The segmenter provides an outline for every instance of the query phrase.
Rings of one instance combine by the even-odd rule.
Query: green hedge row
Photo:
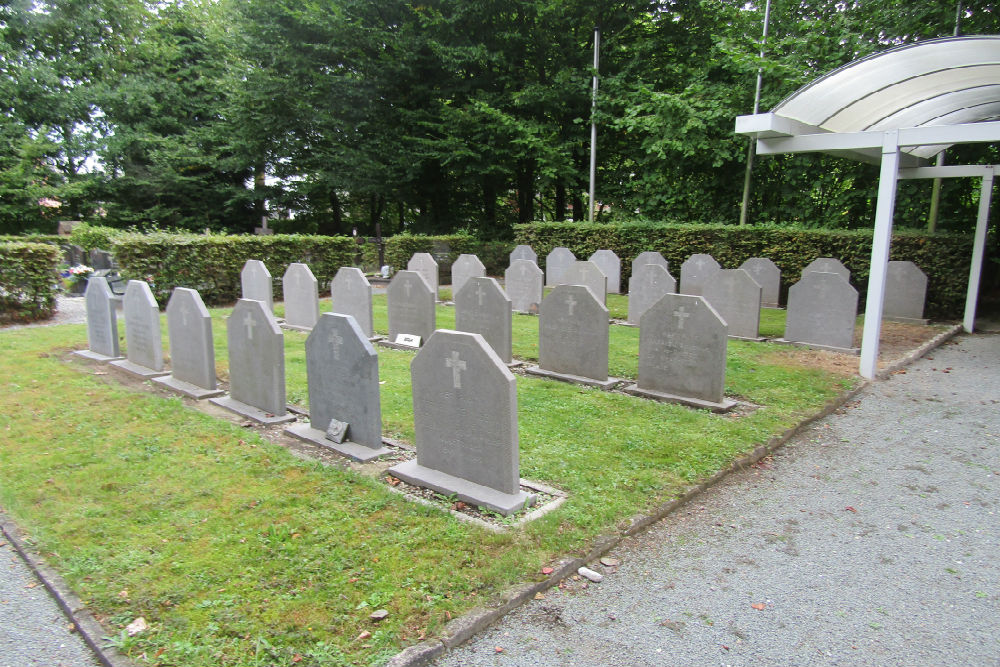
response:
[[[63,245],[69,243],[66,237],[56,235],[44,234],[27,234],[23,235],[0,235],[0,243],[40,243],[58,245]]]
[[[46,243],[18,242],[0,243],[0,322],[29,321],[48,318],[54,313],[58,280],[57,268],[61,259],[61,252],[57,246]]]
[[[851,272],[851,282],[858,290],[862,309],[867,289],[872,237],[872,230],[807,230],[784,227],[683,224],[641,225],[587,225],[576,223],[536,223],[515,226],[515,243],[531,245],[539,256],[539,262],[544,268],[544,258],[555,247],[566,246],[580,259],[586,259],[596,250],[604,248],[613,250],[622,260],[623,290],[631,271],[631,261],[642,251],[658,251],[669,261],[671,274],[679,278],[680,266],[691,254],[710,253],[724,268],[736,268],[750,257],[768,257],[782,270],[782,298],[784,302],[788,286],[797,281],[803,268],[818,257],[833,257],[841,260]],[[963,314],[973,240],[971,235],[928,234],[901,230],[894,234],[890,254],[892,260],[911,260],[928,275],[928,292],[925,317],[948,319],[960,318]]]
[[[161,306],[165,305],[174,287],[180,286],[197,289],[207,304],[218,305],[233,303],[241,296],[240,272],[247,259],[263,260],[276,283],[276,296],[280,298],[281,278],[290,263],[301,262],[308,264],[319,283],[321,291],[327,289],[338,268],[355,264],[356,244],[351,238],[301,235],[243,236],[183,234],[157,232],[150,234],[126,233],[111,238],[111,250],[121,268],[122,276],[132,279],[146,279],[152,283],[154,293]]]
[[[494,241],[483,241],[467,234],[424,236],[403,234],[385,238],[385,263],[393,267],[396,271],[405,269],[409,260],[414,253],[425,252],[432,254],[438,262],[442,285],[450,281],[452,263],[462,254],[474,254],[484,263],[488,275],[502,276],[509,263],[509,254],[512,248],[509,243]],[[365,267],[373,270],[377,269],[377,247],[373,244],[364,244],[363,249],[362,262]]]

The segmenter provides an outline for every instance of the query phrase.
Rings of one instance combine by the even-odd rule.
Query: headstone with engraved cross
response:
[[[560,279],[563,272],[572,264],[576,261],[575,255],[567,247],[556,247],[546,256],[545,281],[545,286],[554,286],[560,284]]]
[[[640,267],[646,264],[656,264],[661,266],[665,269],[669,271],[669,262],[664,258],[660,252],[652,251],[645,251],[640,253],[633,260],[631,266],[631,275],[634,276],[638,271]]]
[[[518,511],[533,501],[533,497],[520,488],[516,381],[514,376],[480,335],[439,329],[416,355],[411,364],[411,377],[417,458],[389,468],[388,473],[409,483],[432,489],[445,495],[455,495],[459,500],[508,515]]]
[[[704,286],[703,296],[728,326],[728,333],[730,337],[754,340],[760,340],[759,329],[762,287],[743,269],[719,269]]]
[[[415,253],[408,262],[407,267],[407,271],[414,271],[420,274],[432,291],[435,299],[438,300],[439,278],[439,267],[438,263],[430,253]]]
[[[606,303],[607,286],[608,278],[595,263],[588,260],[574,262],[563,271],[557,284],[583,285],[589,288],[602,303]]]
[[[262,261],[258,260],[248,260],[241,271],[241,286],[243,299],[258,300],[264,302],[269,312],[273,313],[273,289],[272,276]]]
[[[282,423],[295,420],[294,416],[286,412],[286,396],[284,350],[284,334],[263,301],[240,299],[227,319],[227,333],[230,385],[230,395],[211,399],[213,403],[264,424]]]
[[[457,330],[480,334],[504,362],[510,364],[512,360],[512,303],[495,279],[486,277],[475,277],[468,280],[463,288],[455,294],[455,326]]]
[[[166,308],[167,323],[170,351],[171,374],[154,380],[180,393],[199,400],[223,394],[217,387],[217,382],[211,317],[198,292],[191,288],[175,287]]]
[[[625,388],[627,393],[667,402],[674,402],[724,413],[736,403],[724,397],[727,342],[727,328],[725,323],[703,297],[673,294],[667,294],[645,312],[640,321],[638,382]]]
[[[800,280],[789,288],[784,341],[803,343],[823,348],[830,348],[840,351],[856,352],[853,343],[858,304],[858,292],[839,273],[810,271],[804,273]]]
[[[537,265],[537,254],[530,245],[517,245],[509,255],[509,264],[513,264],[516,260],[525,260],[533,262]]]
[[[779,308],[781,271],[773,261],[768,258],[750,258],[743,262],[739,268],[746,270],[754,280],[762,289],[762,307],[769,308]]]
[[[352,316],[326,312],[321,317],[305,342],[310,424],[297,423],[286,428],[286,432],[299,438],[334,450],[354,460],[368,461],[391,451],[383,446],[379,385],[378,358],[373,346]],[[328,431],[334,423],[347,424],[346,440],[339,442],[328,437]]]
[[[658,301],[663,295],[676,292],[676,281],[662,264],[648,263],[638,266],[632,275],[629,282],[628,315],[628,323],[635,326],[639,325],[642,314]]]
[[[88,345],[88,349],[74,352],[80,356],[99,361],[109,361],[121,358],[120,352],[114,296],[105,277],[92,277],[88,280],[85,295]]]
[[[332,312],[347,315],[351,315],[369,338],[374,337],[373,318],[372,287],[360,269],[353,267],[340,267],[330,284]]]
[[[607,389],[612,387],[620,380],[608,376],[609,316],[608,310],[588,287],[580,285],[559,285],[547,295],[541,305],[539,321],[539,364],[526,369],[530,374]]]
[[[616,294],[620,292],[621,278],[621,260],[613,251],[606,249],[599,249],[590,256],[589,261],[594,263],[607,278],[606,285],[606,293]]]
[[[711,279],[711,276],[721,268],[717,261],[709,254],[698,253],[692,255],[681,264],[680,279],[680,293],[691,295],[702,295],[706,281]]]
[[[129,280],[123,300],[123,309],[126,331],[126,359],[111,361],[112,364],[132,374],[145,378],[151,378],[169,374],[164,369],[159,307],[147,282],[139,280]]]
[[[540,268],[533,262],[527,260],[519,259],[512,262],[505,272],[505,289],[512,302],[513,311],[524,313],[537,313],[543,296],[544,275]]]
[[[850,272],[839,259],[826,257],[822,257],[814,260],[802,270],[802,277],[811,272],[822,272],[835,273],[841,276],[846,282],[850,283]]]
[[[389,344],[394,345],[400,335],[419,335],[421,344],[426,342],[436,327],[435,294],[420,273],[413,271],[400,271],[394,276],[387,289],[387,308],[388,312]]]
[[[285,313],[285,327],[305,331],[313,329],[319,317],[318,282],[309,267],[303,263],[290,263],[282,278]]]
[[[486,275],[486,270],[484,265],[474,254],[460,254],[451,267],[453,301],[458,293],[469,279],[475,277],[481,277]]]

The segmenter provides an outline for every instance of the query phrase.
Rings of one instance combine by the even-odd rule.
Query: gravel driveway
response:
[[[605,573],[603,582],[584,587],[582,581],[567,581],[566,589],[550,591],[435,663],[438,667],[574,665],[1000,665],[1000,543],[1000,336],[962,336],[891,379],[864,390],[858,401],[812,427],[770,459],[719,484],[696,502],[610,554],[622,562],[616,571],[598,564],[592,567]]]

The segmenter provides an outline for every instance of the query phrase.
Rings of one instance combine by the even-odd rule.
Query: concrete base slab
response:
[[[607,391],[615,387],[621,380],[620,378],[610,377],[605,380],[601,380],[568,374],[559,373],[543,369],[537,366],[530,366],[525,369],[527,374],[577,384],[595,387]]]
[[[312,327],[306,327],[294,325],[288,325],[287,322],[280,325],[281,328],[286,330],[295,331],[306,333],[310,333],[312,331]]]
[[[753,342],[762,342],[767,339],[764,337],[746,337],[731,335],[727,336],[728,340],[733,340]]]
[[[403,345],[395,343],[391,341],[383,339],[376,342],[378,346],[384,347],[392,349],[405,350],[417,352],[420,348],[407,345]]]
[[[676,403],[702,409],[707,409],[717,413],[724,413],[729,411],[738,404],[736,401],[724,398],[722,402],[715,402],[689,397],[680,396],[652,390],[640,388],[637,384],[632,384],[625,387],[623,391],[629,394],[663,402]]]
[[[506,516],[514,513],[533,503],[535,496],[519,490],[516,494],[508,494],[432,469],[419,465],[415,459],[388,468],[387,473],[413,485],[429,488],[445,495],[454,495],[462,501],[493,510]]]
[[[214,404],[263,424],[268,425],[279,424],[293,421],[297,418],[291,414],[274,415],[258,408],[233,399],[230,395],[209,399]]]
[[[522,367],[527,363],[519,360],[514,360],[506,364],[508,368],[513,369]]]
[[[858,356],[860,355],[860,348],[844,348],[819,344],[797,341],[792,341],[782,338],[769,339],[769,342],[805,347],[813,349],[823,350],[836,352]]]
[[[154,382],[161,384],[171,390],[197,400],[201,400],[222,395],[224,391],[220,389],[207,389],[178,379],[171,375],[152,378]]]
[[[116,357],[104,355],[87,349],[85,350],[78,350],[73,352],[73,354],[95,361],[102,362],[107,362],[124,359],[121,355]]]
[[[126,359],[121,359],[110,362],[110,365],[114,366],[136,376],[148,379],[165,376],[171,373],[165,370],[158,371],[132,362]]]
[[[285,428],[284,432],[303,441],[331,449],[340,454],[353,460],[364,463],[393,452],[390,448],[382,447],[375,449],[350,441],[338,443],[327,438],[325,433],[305,423],[298,423]]]

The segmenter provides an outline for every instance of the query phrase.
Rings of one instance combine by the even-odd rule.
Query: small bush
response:
[[[127,233],[122,230],[110,227],[81,223],[74,226],[69,237],[69,243],[80,246],[87,252],[95,249],[110,250],[114,240]]]
[[[31,321],[51,317],[55,309],[58,276],[57,267],[60,260],[60,252],[57,246],[43,243],[11,242],[0,244],[0,322]]]
[[[442,283],[446,284],[450,279],[452,263],[462,254],[475,254],[486,268],[487,275],[502,276],[509,263],[509,254],[513,247],[509,242],[484,241],[470,235],[462,234],[427,236],[400,234],[386,239],[385,259],[396,271],[405,269],[409,260],[414,253],[425,252],[432,254],[438,262]]]

